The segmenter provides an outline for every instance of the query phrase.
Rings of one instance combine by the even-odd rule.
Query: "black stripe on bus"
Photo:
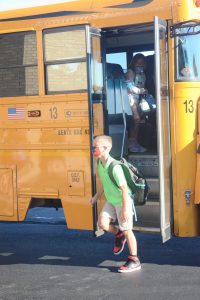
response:
[[[43,14],[28,16],[21,17],[15,18],[13,18],[1,19],[0,22],[14,21],[25,20],[35,19],[44,18],[58,17],[75,15],[90,14],[94,13],[94,11],[90,12],[86,11],[63,11],[59,12]]]

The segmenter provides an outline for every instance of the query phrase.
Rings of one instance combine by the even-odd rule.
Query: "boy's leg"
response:
[[[141,269],[141,265],[138,257],[137,256],[137,242],[134,234],[132,230],[133,226],[133,214],[132,205],[132,201],[130,198],[129,207],[129,211],[130,213],[129,218],[127,222],[122,222],[121,217],[121,207],[117,208],[117,216],[120,230],[124,231],[123,232],[124,238],[126,239],[128,246],[130,255],[129,255],[126,263],[118,269],[118,272],[124,273],[126,272],[130,272],[134,271],[139,270]]]
[[[137,256],[137,242],[134,233],[133,234],[132,230],[126,230],[123,232],[127,242],[128,246],[130,255],[129,255],[127,260],[125,264],[121,266],[118,270],[118,272],[123,273],[131,272],[136,271],[141,269],[141,266],[139,258]]]
[[[119,229],[115,226],[112,224],[111,225],[112,219],[112,218],[100,215],[98,220],[98,224],[100,228],[106,231],[114,234],[115,236],[118,233]]]
[[[119,255],[124,249],[125,243],[126,243],[126,239],[123,232],[119,229],[117,234],[115,236],[115,242],[113,252],[115,255]]]
[[[132,230],[133,229],[131,229],[123,231],[123,233],[127,241],[128,246],[130,255],[137,256],[137,242],[134,234]]]
[[[106,201],[98,219],[98,224],[100,228],[106,231],[114,234],[115,236],[118,233],[119,229],[110,222],[117,220],[116,219],[116,214],[115,210],[113,206],[107,202]]]
[[[99,227],[106,231],[114,234],[115,236],[115,242],[113,252],[116,255],[120,254],[123,251],[126,240],[123,234],[124,233],[120,231],[118,227],[114,226],[111,222],[116,220],[117,216],[115,207],[107,202],[106,202],[103,208],[99,217],[98,222]]]

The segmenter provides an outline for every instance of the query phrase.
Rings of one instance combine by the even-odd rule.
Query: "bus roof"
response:
[[[125,18],[129,15],[130,17],[126,24],[131,23],[131,17],[134,18],[134,23],[139,23],[142,15],[143,22],[149,22],[153,21],[154,16],[165,19],[171,19],[173,23],[177,23],[190,20],[199,20],[199,7],[195,6],[194,1],[191,5],[190,0],[184,0],[181,6],[177,6],[175,0],[162,0],[164,1],[156,0],[21,0],[15,1],[11,0],[7,0],[0,6],[0,22],[11,21],[34,19],[38,19],[64,16],[70,18],[76,15],[76,18],[72,21],[91,23],[95,18],[96,22],[93,25],[102,27],[109,26],[113,26],[118,24],[117,18]],[[107,20],[107,22],[100,20]]]
[[[81,12],[88,11],[86,12],[100,10],[104,8],[108,8],[112,6],[115,6],[127,4],[135,2],[131,0],[43,0],[38,1],[38,0],[31,2],[27,0],[20,0],[14,4],[12,0],[8,1],[0,8],[0,20],[9,19],[13,19],[30,16],[66,11],[70,12],[71,11]],[[137,1],[145,1],[143,0],[134,0]],[[147,1],[150,2],[152,1]]]

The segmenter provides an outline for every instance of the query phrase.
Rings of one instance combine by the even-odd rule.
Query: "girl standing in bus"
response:
[[[137,53],[132,59],[130,63],[129,68],[125,76],[128,93],[129,101],[132,111],[133,119],[129,131],[129,151],[132,152],[146,152],[147,149],[142,146],[138,143],[138,133],[139,125],[141,121],[140,115],[138,109],[139,102],[140,98],[140,94],[141,95],[146,93],[145,85],[146,81],[146,77],[145,73],[146,65],[145,57],[142,53]]]

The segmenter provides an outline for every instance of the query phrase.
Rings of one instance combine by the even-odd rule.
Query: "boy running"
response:
[[[102,136],[98,136],[94,139],[93,154],[98,160],[98,172],[101,182],[101,186],[95,195],[91,198],[90,202],[93,206],[104,192],[107,201],[105,203],[98,220],[99,227],[106,231],[113,233],[115,236],[115,244],[113,252],[116,256],[123,251],[125,243],[127,242],[129,250],[129,255],[126,263],[117,270],[122,273],[135,271],[141,269],[141,265],[138,257],[137,256],[137,242],[132,230],[133,226],[133,204],[124,174],[121,166],[119,165],[114,166],[113,171],[113,175],[119,187],[116,187],[109,177],[108,171],[110,163],[114,160],[109,154],[112,147],[112,137],[103,135]],[[119,228],[111,224],[117,219],[119,226]]]

